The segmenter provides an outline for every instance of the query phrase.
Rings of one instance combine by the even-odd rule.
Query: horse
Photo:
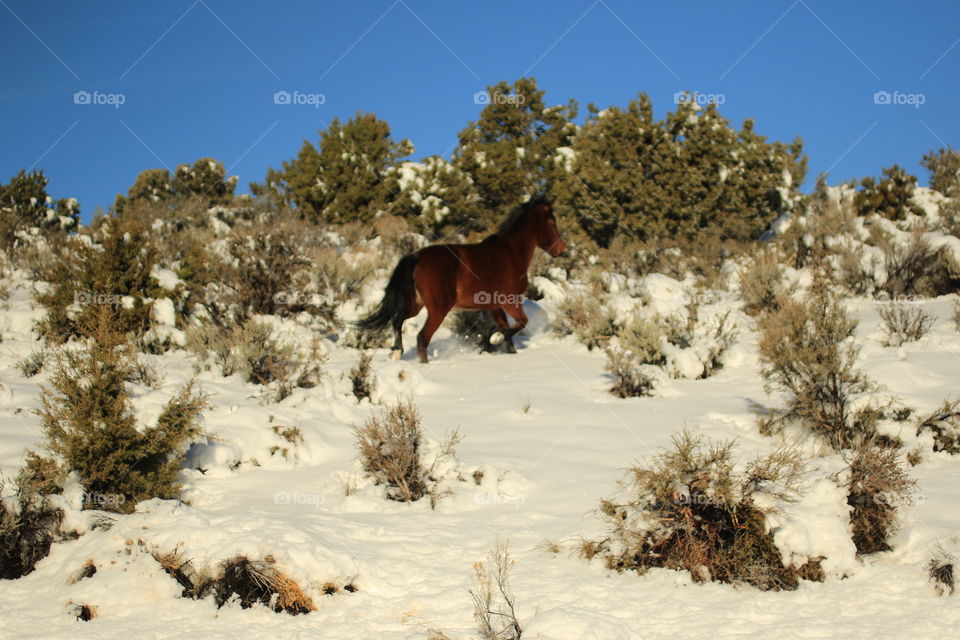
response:
[[[396,334],[390,359],[399,359],[403,350],[401,334],[403,321],[417,315],[424,306],[428,309],[427,319],[417,338],[417,352],[420,361],[426,364],[428,343],[451,309],[488,310],[503,337],[508,352],[515,352],[512,337],[526,326],[528,320],[521,304],[528,285],[527,272],[537,247],[556,258],[566,251],[565,243],[560,235],[550,200],[536,196],[512,212],[496,231],[478,243],[430,245],[400,259],[388,282],[382,300],[372,313],[356,323],[361,331],[381,331],[390,325]],[[515,319],[514,327],[510,326],[507,315]]]

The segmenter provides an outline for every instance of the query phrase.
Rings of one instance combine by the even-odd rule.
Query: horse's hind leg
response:
[[[428,315],[425,323],[418,336],[418,356],[421,363],[428,363],[427,348],[431,339],[435,332],[440,326],[452,306],[441,307],[437,306],[433,307],[428,306]]]
[[[405,320],[417,315],[422,307],[422,306],[413,302],[405,317],[395,317],[392,322],[392,326],[395,337],[390,356],[390,360],[400,360],[403,351],[402,340],[402,327]]]

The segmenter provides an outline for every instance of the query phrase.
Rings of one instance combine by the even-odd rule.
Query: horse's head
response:
[[[558,257],[566,251],[566,246],[559,232],[555,216],[552,209],[552,202],[548,200],[542,200],[534,205],[534,212],[538,217],[538,232],[537,243],[539,247],[548,253],[553,257]]]

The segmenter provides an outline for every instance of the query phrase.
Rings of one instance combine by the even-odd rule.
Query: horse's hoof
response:
[[[490,345],[495,346],[503,342],[505,337],[503,333],[498,331],[490,336],[489,343]]]
[[[390,354],[389,359],[395,361],[400,360],[402,355],[402,351],[398,350],[392,350]]]
[[[516,349],[515,345],[511,342],[508,342],[506,348],[506,352],[511,354],[515,354],[516,353]]]

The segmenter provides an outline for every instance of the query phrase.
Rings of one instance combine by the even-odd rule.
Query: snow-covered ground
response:
[[[203,420],[211,441],[191,451],[191,470],[184,471],[186,503],[148,500],[107,530],[89,528],[85,512],[73,511],[67,523],[86,532],[76,540],[55,544],[33,573],[15,581],[0,581],[0,638],[243,638],[247,637],[426,638],[430,627],[456,638],[476,637],[471,604],[472,568],[498,540],[507,542],[516,562],[511,580],[526,638],[948,638],[960,629],[959,596],[937,597],[925,569],[937,546],[960,551],[960,514],[957,482],[960,460],[936,453],[907,426],[901,434],[909,449],[924,446],[923,462],[910,470],[920,485],[915,505],[904,508],[893,551],[857,560],[846,533],[844,496],[831,479],[843,466],[839,458],[806,443],[811,459],[806,498],[773,521],[782,551],[828,554],[826,583],[804,583],[794,592],[768,592],[716,583],[693,584],[688,574],[655,569],[642,576],[609,572],[598,558],[589,563],[575,553],[580,539],[602,537],[605,528],[594,512],[601,498],[614,495],[625,468],[662,450],[683,426],[717,439],[736,439],[742,460],[781,444],[758,433],[756,406],[779,406],[780,399],[766,395],[758,371],[755,332],[733,293],[712,305],[714,313],[732,308],[741,330],[722,370],[706,380],[664,378],[652,397],[621,400],[609,395],[604,354],[548,332],[551,303],[527,303],[533,321],[514,354],[477,354],[442,328],[432,344],[432,362],[421,366],[409,347],[402,361],[390,361],[386,350],[375,351],[375,403],[355,401],[346,375],[359,354],[328,341],[323,385],[296,392],[279,404],[261,405],[257,387],[209,370],[198,375],[213,404]],[[361,473],[352,430],[383,405],[408,396],[418,405],[426,434],[435,441],[457,428],[464,438],[443,470],[446,494],[432,511],[427,499],[410,505],[390,501]],[[854,298],[849,305],[859,319],[860,365],[880,386],[878,393],[927,413],[959,391],[960,337],[951,320],[953,296],[918,303],[938,318],[928,336],[898,348],[883,347],[875,301]],[[318,610],[307,615],[276,614],[259,605],[249,609],[178,597],[181,589],[148,552],[179,552],[195,566],[211,565],[241,553],[257,559],[269,556],[313,598]],[[14,365],[40,346],[29,333],[35,311],[23,282],[0,313],[0,469],[9,480],[22,464],[24,449],[40,443],[39,390],[46,374],[27,380]],[[166,378],[160,390],[135,385],[137,414],[149,425],[170,396],[193,375],[193,360],[181,351],[150,358]],[[81,623],[69,612],[77,603],[97,606],[97,619]],[[98,568],[94,576],[71,584],[70,577],[90,559]],[[299,428],[303,444],[285,442],[273,426]],[[326,584],[356,586],[354,593],[321,594]],[[406,345],[410,347],[420,319],[408,323]],[[64,495],[76,508],[80,503],[79,489]],[[656,275],[654,294],[671,283]],[[548,552],[546,541],[560,545],[560,553]]]

